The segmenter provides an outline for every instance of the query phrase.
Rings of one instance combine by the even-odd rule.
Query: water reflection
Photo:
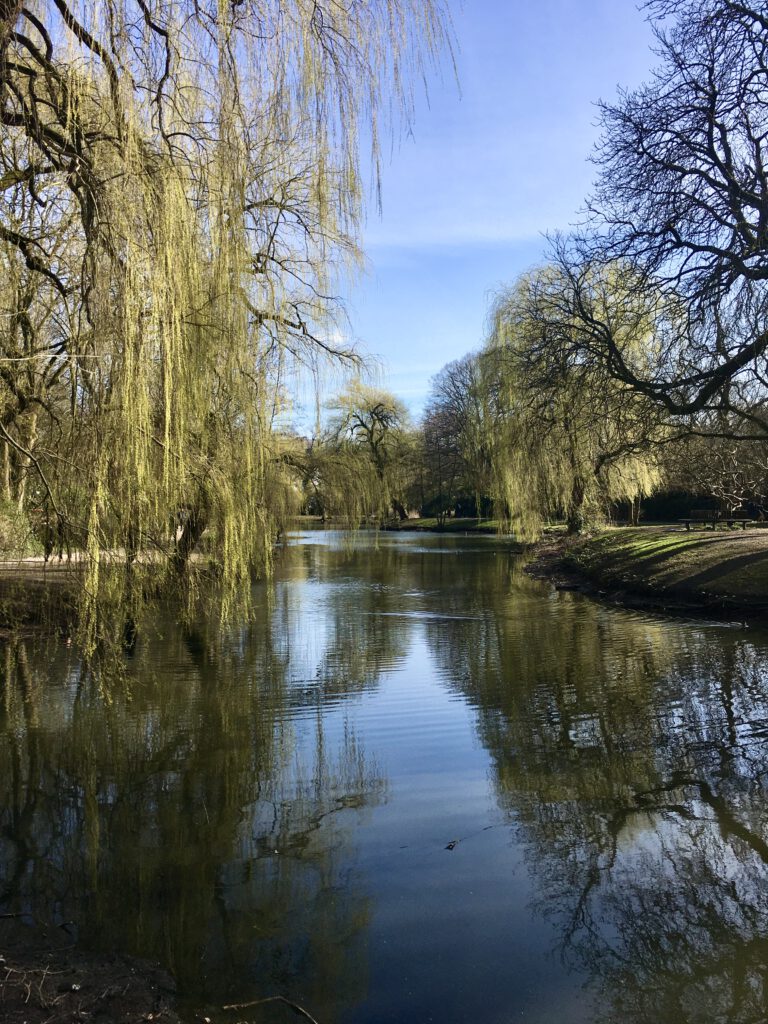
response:
[[[106,696],[101,681],[83,671],[72,654],[55,650],[48,669],[42,656],[33,661],[23,640],[5,647],[0,706],[0,906],[6,911],[62,926],[90,947],[122,950],[161,960],[171,968],[187,1000],[223,1002],[261,995],[265,984],[299,995],[334,1018],[345,1001],[358,999],[366,984],[359,940],[369,914],[366,896],[356,889],[349,865],[350,835],[367,809],[385,797],[386,781],[349,726],[325,722],[321,704],[305,723],[306,736],[286,712],[299,700],[289,679],[289,658],[274,645],[271,625],[217,649],[205,636],[176,633],[166,624],[170,634],[142,646],[123,686]]]
[[[186,632],[161,619],[154,636],[142,636],[118,686],[83,672],[73,649],[16,642],[0,653],[0,912],[19,912],[56,923],[90,945],[155,957],[171,967],[189,1004],[241,1001],[282,992],[308,1006],[323,1023],[420,1019],[505,1021],[521,1015],[531,1021],[744,1022],[768,1018],[766,979],[768,945],[766,775],[768,760],[768,642],[762,632],[670,621],[608,609],[530,581],[502,541],[453,538],[356,537],[322,534],[295,539],[283,550],[274,587],[257,589],[255,622],[222,637],[202,624]]]
[[[521,590],[498,586],[487,619],[449,630],[431,629],[434,653],[447,679],[477,708],[480,735],[492,758],[498,799],[519,829],[538,888],[534,909],[556,923],[561,954],[571,968],[585,973],[595,994],[595,1020],[664,1021],[756,1021],[768,1018],[768,903],[768,816],[766,812],[766,766],[768,762],[768,665],[764,643],[732,630],[687,626],[607,610],[566,595],[530,600],[536,614],[522,614]],[[480,592],[485,583],[480,573],[469,588]]]

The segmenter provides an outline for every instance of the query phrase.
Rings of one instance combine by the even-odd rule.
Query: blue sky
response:
[[[588,160],[597,137],[595,101],[615,98],[618,85],[633,87],[646,79],[653,64],[652,37],[643,12],[628,0],[450,0],[457,43],[458,87],[449,70],[430,78],[428,99],[418,99],[413,134],[386,152],[383,163],[383,214],[379,216],[372,201],[364,234],[370,269],[349,293],[351,328],[364,351],[379,357],[382,383],[405,401],[418,416],[433,376],[445,363],[481,346],[492,292],[544,257],[544,233],[574,224],[595,170]]]

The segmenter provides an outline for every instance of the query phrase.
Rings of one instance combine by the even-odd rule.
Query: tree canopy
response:
[[[563,515],[571,531],[579,531],[586,522],[606,516],[613,501],[631,501],[650,491],[660,478],[652,443],[661,438],[661,426],[652,404],[607,376],[596,363],[583,359],[578,345],[579,321],[563,317],[562,299],[570,285],[556,267],[545,267],[520,279],[516,285],[498,295],[492,312],[490,336],[484,358],[487,394],[494,407],[492,455],[496,494],[519,536],[536,536],[546,516]],[[613,307],[628,301],[618,281],[603,281],[599,289],[603,315],[611,318]],[[636,322],[637,337],[624,339],[627,346],[643,346],[645,339],[642,320]]]
[[[329,402],[330,417],[325,432],[311,445],[309,479],[313,494],[313,502],[323,515],[337,515],[354,524],[373,518],[376,522],[394,512],[400,520],[407,517],[408,495],[414,449],[408,414],[403,404],[391,392],[357,381],[350,382],[347,388]]]
[[[765,148],[768,125],[768,7],[763,3],[743,3],[730,0],[654,0],[648,5],[656,33],[659,64],[651,81],[635,90],[622,92],[616,103],[601,105],[602,135],[595,159],[599,170],[586,231],[555,246],[559,261],[569,274],[575,308],[581,305],[595,266],[632,267],[635,290],[656,313],[654,357],[640,367],[625,358],[615,324],[594,318],[590,350],[616,378],[678,417],[716,410],[738,414],[743,433],[766,433],[764,409],[768,262],[768,178]]]
[[[718,490],[725,502],[760,490],[761,445],[768,436],[768,289],[768,62],[768,6],[736,0],[651,0],[646,5],[656,36],[658,65],[650,81],[636,89],[623,91],[615,102],[600,104],[602,134],[595,156],[597,176],[584,222],[576,232],[551,239],[550,266],[527,277],[496,299],[486,360],[486,393],[493,404],[495,492],[508,512],[532,523],[546,510],[559,509],[575,530],[591,504],[603,508],[618,498],[631,500],[659,483],[664,466],[671,479]],[[720,479],[690,471],[693,454],[725,464]]]
[[[381,109],[411,110],[410,74],[436,58],[447,37],[439,1],[375,0],[342,4],[305,0],[250,0],[226,5],[178,0],[109,0],[102,4],[50,2],[0,4],[0,309],[4,315],[0,356],[0,440],[5,444],[6,496],[20,499],[62,541],[87,553],[83,624],[91,644],[98,632],[97,613],[108,577],[128,602],[137,566],[147,551],[169,579],[184,574],[204,535],[226,593],[243,592],[253,569],[268,562],[276,524],[295,493],[272,425],[284,406],[285,382],[292,362],[314,367],[327,357],[355,363],[355,351],[335,343],[336,275],[361,259],[357,231],[361,212],[360,135],[370,137],[376,166]],[[115,584],[109,560],[128,567]]]

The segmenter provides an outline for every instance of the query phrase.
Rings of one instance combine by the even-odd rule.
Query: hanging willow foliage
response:
[[[268,568],[273,537],[296,492],[274,425],[284,406],[283,380],[297,360],[315,370],[324,359],[356,362],[356,353],[336,344],[334,285],[338,274],[361,261],[357,235],[362,200],[358,138],[365,129],[377,162],[380,99],[393,97],[406,116],[410,109],[409,74],[435,58],[447,39],[439,0],[248,0],[227,4],[178,0],[106,0],[68,5],[66,0],[31,1],[28,6],[0,6],[0,108],[4,126],[0,156],[0,439],[4,446],[9,491],[24,492],[27,509],[41,524],[47,547],[85,551],[81,629],[86,646],[94,647],[110,602],[138,611],[146,594],[149,566],[154,587],[189,576],[190,559],[201,547],[216,571],[224,615],[257,569]]]
[[[400,519],[406,519],[410,485],[414,470],[416,446],[405,406],[388,391],[354,380],[328,403],[330,416],[325,430],[314,439],[305,454],[303,476],[305,507],[327,518],[336,519],[351,527],[388,521],[393,515]]]
[[[581,335],[588,330],[587,310],[581,322],[569,299],[569,283],[556,268],[544,268],[520,279],[513,287],[497,296],[492,310],[490,336],[481,361],[489,410],[484,420],[494,428],[488,439],[496,499],[517,535],[524,539],[536,539],[548,517],[563,516],[571,533],[604,518],[615,501],[633,501],[655,489],[662,479],[655,445],[666,435],[659,413],[648,402],[611,379],[584,354]],[[593,295],[596,305],[588,315],[606,318],[632,305],[631,280],[613,277],[594,283]],[[631,330],[623,340],[626,351],[642,352],[653,344],[653,333],[645,311],[637,310]]]

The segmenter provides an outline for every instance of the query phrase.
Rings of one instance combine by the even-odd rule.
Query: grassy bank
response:
[[[384,528],[388,530],[454,533],[461,533],[498,534],[502,528],[499,520],[493,519],[461,518],[450,518],[441,523],[435,518],[431,517],[423,518],[410,518],[406,520],[389,524]]]
[[[620,528],[608,530],[595,537],[575,542],[562,554],[561,563],[564,568],[578,573],[594,587],[632,603],[632,598],[661,607],[685,607],[759,614],[768,611],[768,529],[728,530],[694,530],[689,532],[677,527],[642,527],[634,529]]]
[[[500,520],[487,518],[450,518],[441,523],[434,517],[422,517],[420,518],[409,518],[403,521],[392,520],[382,524],[378,528],[389,531],[413,531],[430,532],[496,534],[503,532]],[[295,529],[318,527],[347,529],[351,526],[346,520],[323,520],[318,516],[298,516],[293,519],[291,525]],[[371,527],[376,525],[371,523]]]

